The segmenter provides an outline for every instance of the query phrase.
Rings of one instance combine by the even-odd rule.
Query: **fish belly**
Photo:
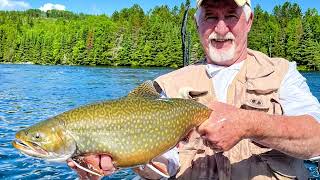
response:
[[[110,155],[118,167],[130,167],[148,163],[154,158],[164,153],[174,147],[179,141],[185,135],[195,126],[204,121],[209,117],[210,111],[204,106],[188,101],[179,100],[173,101],[136,99],[130,100],[115,101],[111,103],[101,104],[83,109],[77,120],[71,120],[68,125],[68,129],[77,142],[78,153],[83,154],[105,154]]]

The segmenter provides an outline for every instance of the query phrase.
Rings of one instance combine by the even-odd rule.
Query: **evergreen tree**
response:
[[[183,17],[186,7],[190,4],[190,0],[186,0],[184,3],[171,9],[167,6],[158,6],[146,12],[137,4],[113,13],[110,17],[106,15],[95,15],[77,14],[67,11],[52,10],[45,12],[35,9],[24,11],[0,11],[0,62],[32,62],[38,64],[98,65],[125,66],[152,66],[179,67],[183,65],[182,58],[180,30]],[[320,40],[320,17],[316,9],[308,9],[303,15],[299,4],[286,2],[281,5],[275,6],[272,13],[265,12],[260,5],[256,6],[254,10],[254,19],[248,42],[249,48],[263,52],[272,57],[284,57],[295,62],[304,69],[319,70],[320,58],[319,44]],[[202,59],[204,55],[199,39],[197,28],[193,19],[196,9],[191,7],[187,24],[190,35],[190,55],[191,63]]]

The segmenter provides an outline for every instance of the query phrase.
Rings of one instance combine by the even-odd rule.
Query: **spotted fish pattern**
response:
[[[18,139],[21,146],[31,146],[35,144],[41,149],[48,152],[53,152],[56,157],[60,156],[69,156],[73,157],[88,154],[106,154],[111,156],[114,162],[117,167],[131,167],[148,163],[156,157],[164,153],[175,146],[191,129],[199,125],[210,116],[211,110],[205,106],[193,100],[174,98],[161,98],[155,89],[152,81],[147,81],[138,87],[125,97],[84,106],[71,110],[37,124],[16,134],[16,139]]]

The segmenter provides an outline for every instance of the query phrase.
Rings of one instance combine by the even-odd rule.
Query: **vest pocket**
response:
[[[277,114],[279,115],[283,113],[282,108],[278,101],[275,99],[278,99],[275,92],[267,94],[260,94],[254,91],[247,91],[244,98],[243,97],[242,102],[240,108],[248,110],[253,110],[265,112],[269,114]]]
[[[271,103],[269,98],[264,97],[255,95],[253,94],[247,94],[246,98],[245,99],[240,108],[248,110],[255,110],[259,111],[268,112],[270,108]]]

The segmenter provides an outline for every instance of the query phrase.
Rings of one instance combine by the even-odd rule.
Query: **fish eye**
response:
[[[39,139],[41,137],[40,133],[37,132],[35,136],[36,139]]]

